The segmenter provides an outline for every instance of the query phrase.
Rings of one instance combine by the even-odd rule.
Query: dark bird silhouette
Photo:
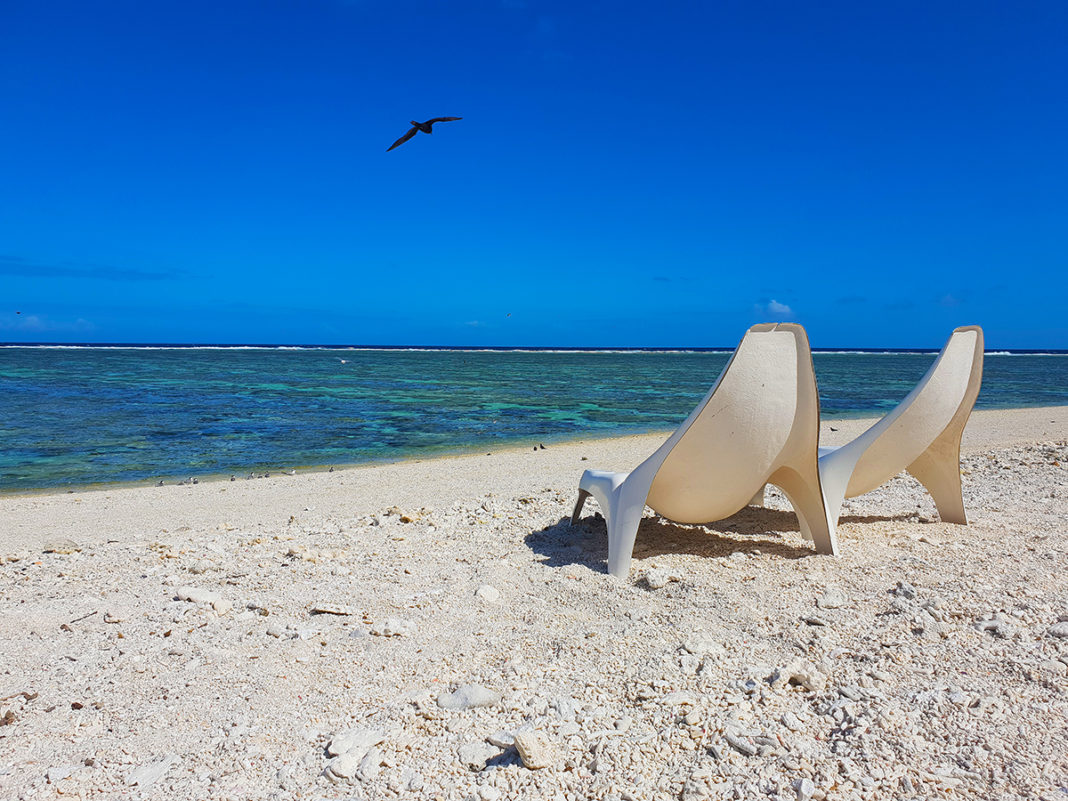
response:
[[[432,125],[439,122],[462,120],[462,117],[437,117],[424,122],[410,121],[413,127],[391,145],[386,152],[388,152],[411,139],[418,132],[422,132],[428,134],[432,134]]]

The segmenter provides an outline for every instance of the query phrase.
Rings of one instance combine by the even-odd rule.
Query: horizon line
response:
[[[422,344],[396,345],[368,344],[278,343],[152,342],[76,342],[37,341],[25,342],[0,341],[0,348],[27,348],[174,349],[288,349],[311,350],[454,351],[605,352],[733,352],[737,346],[622,346],[530,345],[456,345]],[[841,353],[845,352],[902,354],[911,353],[938,353],[941,347],[894,347],[828,346],[809,348],[814,353]],[[1030,355],[1068,355],[1068,348],[988,348],[983,352],[988,355],[1007,354]]]

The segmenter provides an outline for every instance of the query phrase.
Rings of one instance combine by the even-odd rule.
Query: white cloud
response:
[[[775,299],[770,299],[767,303],[762,302],[754,305],[754,312],[759,316],[768,316],[780,318],[789,318],[794,316],[794,312],[789,305],[780,302]]]

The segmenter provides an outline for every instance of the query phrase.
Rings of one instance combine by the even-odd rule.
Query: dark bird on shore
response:
[[[386,152],[388,152],[406,142],[416,135],[420,131],[427,134],[432,134],[432,125],[439,122],[454,121],[461,120],[463,117],[437,117],[424,122],[410,121],[410,123],[413,127],[391,145]]]

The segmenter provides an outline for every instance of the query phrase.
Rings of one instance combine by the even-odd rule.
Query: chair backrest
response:
[[[796,458],[797,450],[809,450],[814,464],[818,435],[818,397],[807,336],[799,324],[762,324],[749,329],[712,389],[668,441],[638,469],[656,469],[646,504],[668,519],[684,523],[699,523],[722,519],[743,508],[779,466]]]
[[[858,449],[861,453],[846,489],[846,496],[851,497],[871,491],[908,467],[953,423],[962,429],[979,393],[981,383],[984,342],[982,329],[977,326],[966,326],[954,330],[932,366],[918,384],[894,410],[845,447]]]

